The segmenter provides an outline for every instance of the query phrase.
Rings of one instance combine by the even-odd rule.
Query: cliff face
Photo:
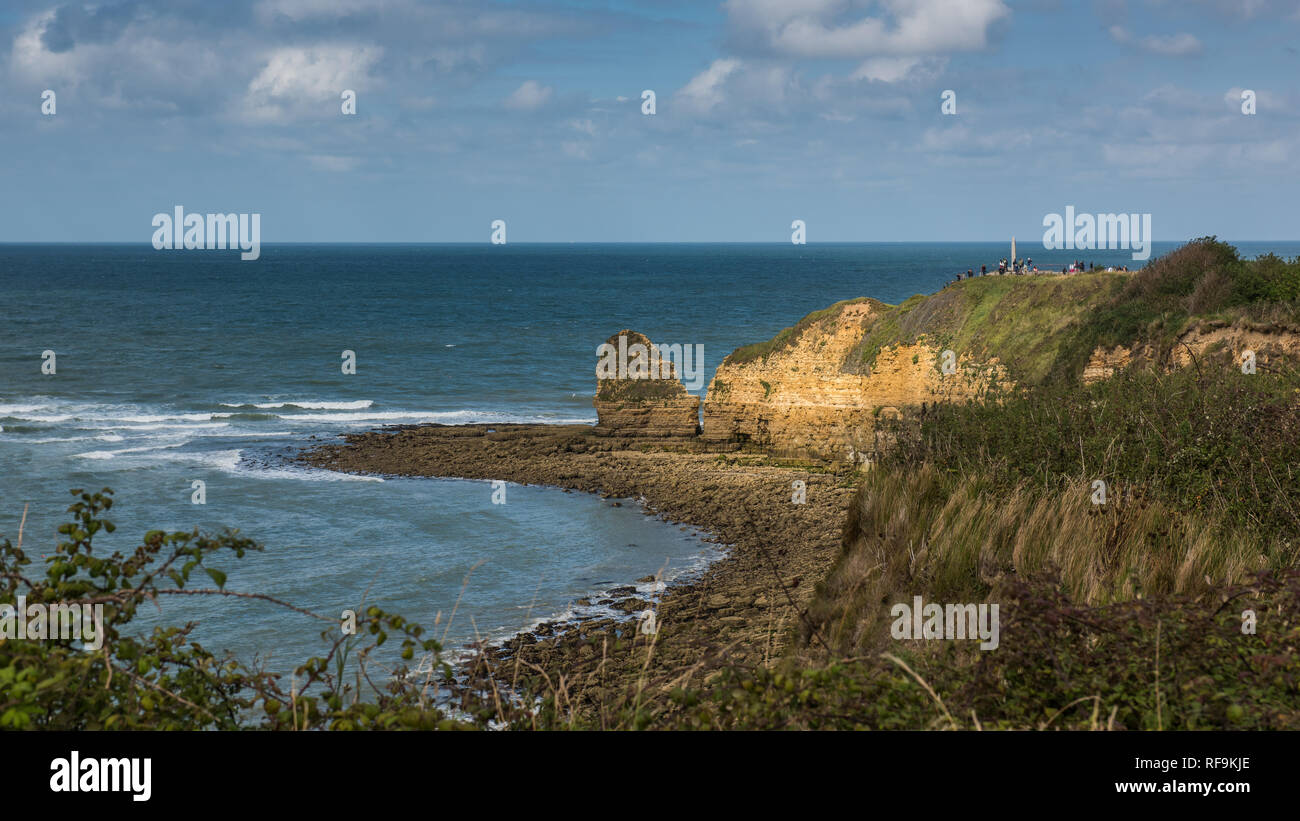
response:
[[[1290,330],[1273,328],[1264,329],[1254,328],[1241,324],[1232,325],[1207,323],[1185,332],[1170,354],[1173,367],[1189,367],[1196,360],[1204,361],[1216,355],[1228,357],[1233,366],[1241,364],[1243,352],[1248,351],[1255,353],[1256,367],[1262,370],[1283,360],[1293,363],[1300,359],[1300,334]]]
[[[661,438],[670,437],[695,437],[699,431],[699,398],[689,394],[678,379],[675,364],[664,360],[660,349],[642,334],[624,329],[611,337],[599,350],[597,368],[597,392],[593,402],[599,418],[594,432],[599,435]]]
[[[974,397],[998,366],[995,362],[977,364],[969,357],[952,356],[953,373],[943,373],[943,349],[924,336],[910,344],[902,343],[881,349],[865,374],[846,370],[848,357],[888,307],[872,300],[844,303],[808,318],[782,336],[781,343],[750,357],[743,348],[724,361],[717,371],[704,404],[703,439],[711,444],[753,444],[780,456],[866,462],[879,446],[875,422],[880,417],[898,414],[900,407]]]
[[[1282,328],[1254,328],[1246,324],[1228,324],[1220,322],[1199,323],[1180,334],[1167,354],[1162,355],[1149,344],[1136,345],[1131,347],[1119,346],[1109,350],[1102,348],[1094,350],[1082,374],[1082,381],[1087,384],[1106,379],[1134,363],[1147,367],[1158,367],[1166,371],[1214,362],[1214,367],[1240,367],[1245,351],[1254,352],[1256,369],[1266,369],[1281,361],[1300,361],[1300,333]]]
[[[1186,312],[1162,326],[1180,331],[1161,337],[1139,322],[1127,333],[1109,336],[1122,344],[1088,351],[1094,340],[1105,339],[1117,317],[1134,308],[1130,274],[1097,273],[1067,276],[981,277],[891,306],[869,299],[850,300],[810,314],[772,339],[736,350],[718,367],[703,404],[702,442],[713,450],[752,446],[782,457],[865,463],[890,446],[878,421],[936,402],[967,401],[997,387],[1031,386],[1053,377],[1080,378],[1086,383],[1108,378],[1126,367],[1239,366],[1243,350],[1253,350],[1257,368],[1268,369],[1279,360],[1300,360],[1300,333],[1294,328],[1240,318],[1235,323]],[[659,437],[695,437],[699,431],[699,401],[684,390],[672,369],[637,375],[631,367],[612,378],[607,367],[596,397],[600,434]],[[630,366],[644,350],[653,372],[657,349],[642,335],[623,330],[605,346]],[[1158,319],[1159,304],[1135,305]]]

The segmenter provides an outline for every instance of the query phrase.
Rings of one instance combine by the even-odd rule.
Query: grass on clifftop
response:
[[[1051,380],[1076,381],[1094,349],[1146,345],[1155,359],[1164,360],[1181,335],[1197,325],[1237,325],[1261,331],[1300,330],[1300,262],[1270,255],[1243,261],[1233,246],[1208,237],[1195,240],[1131,273],[992,275],[957,282],[931,295],[915,295],[896,307],[876,302],[881,313],[842,364],[847,373],[869,373],[882,349],[925,340],[937,350],[949,349],[978,361],[999,360],[1014,381],[1028,386]],[[807,316],[769,340],[737,349],[726,361],[734,365],[761,359],[797,343],[804,330],[834,318],[845,305],[869,300],[862,298],[841,302]]]
[[[1093,349],[1121,346],[1149,345],[1154,360],[1165,361],[1179,336],[1199,325],[1217,326],[1234,325],[1267,332],[1300,331],[1300,258],[1288,261],[1271,254],[1251,260],[1241,260],[1235,247],[1206,236],[1153,261],[1127,280],[1122,290],[1081,325],[1060,358],[1057,372],[1068,377],[1078,376]]]
[[[1035,384],[1044,378],[1079,327],[1093,311],[1113,298],[1123,286],[1127,275],[1113,272],[1067,275],[988,276],[959,282],[931,296],[915,296],[888,311],[872,325],[860,344],[851,350],[844,363],[845,371],[868,373],[882,349],[902,344],[912,345],[924,338],[938,350],[951,349],[961,357],[968,354],[980,362],[996,357],[1016,381]]]

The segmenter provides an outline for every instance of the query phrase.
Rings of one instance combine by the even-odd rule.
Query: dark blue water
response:
[[[544,488],[508,488],[506,505],[493,505],[487,482],[362,479],[275,465],[273,456],[317,438],[396,422],[593,421],[596,346],[624,327],[666,344],[703,345],[705,365],[699,385],[735,347],[769,338],[805,314],[847,297],[872,296],[891,303],[939,288],[959,270],[994,264],[1010,252],[1004,243],[806,245],[266,245],[255,263],[223,251],[156,251],[145,245],[0,245],[0,533],[15,540],[24,505],[29,505],[25,542],[31,553],[49,552],[72,486],[115,489],[117,530],[104,546],[128,551],[147,528],[237,527],[268,545],[267,553],[225,566],[231,589],[264,592],[332,615],[368,597],[429,626],[440,616],[450,643],[505,634],[569,609],[573,599],[665,569],[668,576],[695,570],[714,555],[693,536],[598,499]],[[168,620],[200,619],[209,646],[297,661],[319,648],[319,623],[257,603],[189,600],[165,604]],[[1080,254],[1022,245],[1020,253],[1057,268]],[[1300,254],[1300,243],[1242,243],[1243,253]],[[1134,264],[1126,251],[1084,255],[1099,264]],[[207,505],[191,505],[192,481],[206,481]],[[42,351],[56,352],[56,374],[41,374]],[[356,374],[341,372],[344,350],[355,352]],[[456,620],[446,624],[464,588]]]

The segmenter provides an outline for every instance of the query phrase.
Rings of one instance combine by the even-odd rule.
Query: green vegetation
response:
[[[896,307],[865,299],[847,300],[810,314],[771,339],[737,349],[725,362],[735,365],[762,359],[797,342],[802,334],[819,323],[832,322],[846,304],[872,301],[882,312],[841,365],[848,373],[869,373],[882,349],[925,342],[937,350],[950,349],[981,362],[995,357],[1018,384],[1033,385],[1050,380],[1074,382],[1094,349],[1120,346],[1149,346],[1148,358],[1166,358],[1180,336],[1193,328],[1233,325],[1267,332],[1300,328],[1300,259],[1287,261],[1270,254],[1254,260],[1241,260],[1235,248],[1209,236],[1189,243],[1133,273],[1106,272],[988,276],[958,282],[932,295],[915,295]]]
[[[989,653],[955,642],[936,642],[919,650],[899,649],[862,659],[833,660],[821,665],[784,665],[775,669],[729,668],[708,692],[674,692],[671,707],[653,726],[677,729],[866,729],[1209,730],[1300,729],[1300,574],[1267,575],[1242,588],[1226,589],[1210,604],[1185,600],[1142,599],[1101,607],[1079,606],[1061,593],[1053,578],[1011,579],[999,588],[1001,645]],[[1242,634],[1240,612],[1248,607],[1261,615],[1257,635]]]
[[[1270,254],[1255,260],[1241,260],[1235,248],[1208,236],[1192,242],[1152,262],[1128,280],[1118,295],[1081,325],[1057,364],[1054,375],[1068,380],[1077,375],[1093,349],[1120,346],[1149,346],[1149,360],[1164,361],[1183,334],[1195,328],[1236,324],[1249,329],[1275,332],[1300,328],[1300,260],[1284,261]]]
[[[1267,605],[1242,599],[1261,594],[1295,596],[1300,555],[1300,370],[1285,362],[1245,375],[1227,350],[1208,352],[1180,371],[1160,368],[1180,334],[1202,322],[1281,330],[1295,327],[1300,264],[1271,258],[1242,262],[1234,250],[1211,238],[1198,240],[1123,280],[1115,296],[1083,316],[1068,306],[1069,323],[1022,322],[1070,330],[1048,345],[1027,341],[1041,355],[1022,373],[1044,377],[973,403],[942,404],[880,424],[894,445],[864,478],[850,510],[842,551],[811,603],[793,666],[836,674],[818,698],[833,701],[869,682],[904,681],[879,663],[879,653],[900,647],[889,636],[889,605],[916,595],[943,602],[1002,602],[1004,619],[1025,627],[992,653],[911,646],[913,667],[946,702],[940,722],[970,727],[976,714],[985,726],[1035,727],[1059,713],[1052,726],[1193,727],[1296,727],[1300,720],[1300,632],[1291,603],[1251,636],[1241,633],[1241,611]],[[991,336],[978,308],[998,293],[993,317],[1010,295],[1041,286],[1029,281],[966,284],[979,300],[956,294],[909,300],[880,332],[897,341],[938,330],[948,347]],[[1080,384],[1081,366],[1095,346],[1146,345],[1156,353],[1097,385]],[[836,726],[887,726],[866,707],[846,712],[840,704]],[[1169,679],[1153,667],[1158,634]],[[929,321],[908,327],[920,310],[929,312]],[[1097,481],[1105,482],[1105,502],[1097,505]]]
[[[954,284],[931,296],[918,295],[885,311],[843,363],[848,372],[869,372],[882,349],[925,340],[937,350],[950,349],[979,360],[998,358],[1014,380],[1028,386],[1051,380],[1071,383],[1077,379],[1092,352],[1098,348],[1148,346],[1147,360],[1164,361],[1181,335],[1194,328],[1232,325],[1268,332],[1300,329],[1300,259],[1286,261],[1271,254],[1254,260],[1241,260],[1235,248],[1212,237],[1195,240],[1133,273],[1049,274],[981,277]]]
[[[371,682],[367,661],[392,633],[401,638],[400,657],[408,661],[419,651],[445,672],[437,641],[423,638],[420,626],[375,607],[357,607],[355,635],[344,635],[339,620],[313,614],[266,596],[225,590],[225,573],[209,564],[223,555],[238,558],[261,546],[233,532],[210,536],[194,532],[148,532],[130,555],[95,553],[95,535],[116,529],[104,516],[112,505],[111,490],[95,493],[72,490],[71,521],[58,527],[65,538],[40,566],[9,540],[0,543],[0,603],[11,617],[21,595],[28,605],[56,603],[103,607],[102,647],[92,651],[71,638],[0,639],[0,728],[69,730],[178,729],[379,729],[402,728],[426,729],[459,727],[431,705],[426,676],[408,678],[404,667],[378,687]],[[195,625],[155,629],[142,637],[127,629],[141,606],[167,595],[231,596],[260,599],[334,624],[322,633],[329,651],[298,666],[288,687],[280,675],[248,668],[229,656],[219,658],[188,637]],[[195,588],[190,584],[194,571],[203,571],[216,587]]]
[[[869,372],[881,350],[903,344],[909,345],[924,341],[938,350],[950,349],[983,360],[997,358],[1017,382],[1037,383],[1045,377],[1089,314],[1116,296],[1129,275],[1117,273],[1063,275],[988,276],[967,280],[929,296],[915,296],[889,310],[874,323],[861,342],[849,353],[843,365],[848,372]]]
[[[1015,728],[1030,729],[1300,729],[1300,369],[1280,358],[1254,374],[1243,374],[1226,350],[1206,352],[1178,371],[1164,367],[1177,341],[1189,328],[1229,326],[1277,332],[1300,326],[1300,260],[1241,260],[1233,248],[1206,237],[1133,273],[978,278],[887,310],[849,357],[846,367],[869,367],[883,347],[921,340],[1003,362],[1019,387],[989,391],[980,401],[908,409],[896,420],[876,412],[877,431],[891,444],[859,479],[839,554],[794,627],[788,655],[764,665],[725,665],[689,686],[654,689],[620,680],[579,695],[535,665],[508,681],[474,678],[454,693],[465,723],[453,721],[429,698],[431,676],[386,675],[380,688],[362,670],[390,631],[402,638],[400,655],[429,654],[444,681],[450,673],[418,626],[375,608],[358,608],[358,636],[342,636],[335,618],[322,634],[329,652],[298,667],[287,692],[282,678],[214,655],[189,639],[192,624],[137,637],[125,630],[141,604],[165,595],[232,595],[213,559],[260,548],[237,534],[149,533],[130,556],[92,552],[112,497],[78,491],[59,549],[38,568],[17,544],[0,543],[0,605],[26,601],[105,604],[104,650],[90,653],[69,640],[0,641],[0,727],[68,729],[167,728],[449,728],[492,725],[521,729]],[[890,607],[918,595],[931,602],[998,604],[1001,640],[996,650],[980,651],[976,642],[893,640]],[[1128,369],[1094,385],[1081,384],[1081,368],[1095,347],[1143,347]],[[736,351],[732,363],[762,359],[849,304],[838,302],[765,343]],[[593,653],[628,654],[647,670],[656,644],[630,627]],[[777,464],[768,456],[721,454],[727,464]],[[189,588],[195,570],[208,574],[216,588]],[[1258,618],[1251,631],[1243,628],[1246,610]]]
[[[891,446],[861,478],[839,555],[812,598],[787,657],[770,666],[730,666],[704,687],[680,689],[660,699],[605,697],[596,721],[542,690],[541,726],[733,729],[821,728],[1144,729],[1300,729],[1300,372],[1284,361],[1245,375],[1227,350],[1207,351],[1181,371],[1163,368],[1175,339],[1203,322],[1274,331],[1294,328],[1299,264],[1270,258],[1247,262],[1212,238],[1194,242],[1135,274],[999,277],[973,280],[887,310],[848,359],[869,367],[881,348],[926,339],[936,346],[999,358],[1020,384],[1016,390],[992,390],[977,402],[908,409],[900,419],[876,421]],[[930,602],[999,604],[1002,630],[999,649],[986,652],[961,641],[894,641],[890,606],[917,595]],[[1081,385],[1082,366],[1096,347],[1123,344],[1153,351],[1107,381]],[[1252,632],[1243,629],[1245,610],[1257,616]],[[1097,480],[1105,483],[1105,502],[1097,504]],[[515,726],[539,726],[532,713]]]

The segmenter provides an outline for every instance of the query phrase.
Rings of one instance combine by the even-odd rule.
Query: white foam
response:
[[[147,446],[127,448],[116,450],[100,450],[74,454],[73,458],[102,460],[115,458],[120,455],[135,453],[140,453],[172,449],[181,447],[185,442],[164,445]]]
[[[163,453],[158,454],[158,458],[168,461],[190,462],[210,466],[222,471],[232,473],[239,472],[239,466],[242,450],[224,450],[222,451],[207,451]]]
[[[145,431],[152,430],[193,430],[193,431],[224,428],[230,427],[229,422],[206,422],[204,423],[176,424],[166,423],[119,425],[114,424],[98,425],[86,429],[99,430]]]
[[[207,412],[203,413],[148,415],[116,416],[108,416],[111,421],[143,424],[171,422],[209,422],[213,415]]]
[[[315,423],[362,422],[401,420],[431,420],[435,414],[420,412],[392,411],[382,411],[373,413],[339,413],[317,414],[286,414],[280,415],[280,419]]]
[[[493,423],[508,424],[540,423],[557,424],[588,424],[595,421],[593,417],[577,418],[554,418],[541,415],[525,415],[503,412],[468,410],[455,411],[384,411],[372,413],[288,414],[281,415],[279,419],[319,424],[341,423],[376,424],[401,421],[414,422],[433,422],[445,424]]]
[[[36,439],[14,439],[9,441],[18,442],[24,444],[43,444],[62,443],[86,441],[98,441],[113,442],[122,441],[124,437],[114,434],[104,434],[96,436],[85,436],[55,437]]]
[[[35,416],[8,414],[13,418],[26,422],[49,423],[57,423],[67,421],[76,418],[73,414],[39,415]]]
[[[252,478],[279,479],[290,479],[306,481],[327,481],[336,482],[349,481],[372,482],[381,483],[385,481],[382,477],[351,474],[315,468],[297,467],[279,467],[269,468],[259,467],[255,469],[241,470],[242,475]]]
[[[306,410],[359,410],[369,408],[374,405],[374,400],[339,401],[339,402],[306,400],[285,400],[287,401],[260,403],[219,403],[224,407],[238,408],[253,407],[260,409],[273,409],[289,407],[294,407]]]
[[[209,438],[290,438],[294,436],[294,432],[290,431],[250,431],[246,430],[232,429],[232,430],[215,433],[205,434]]]

